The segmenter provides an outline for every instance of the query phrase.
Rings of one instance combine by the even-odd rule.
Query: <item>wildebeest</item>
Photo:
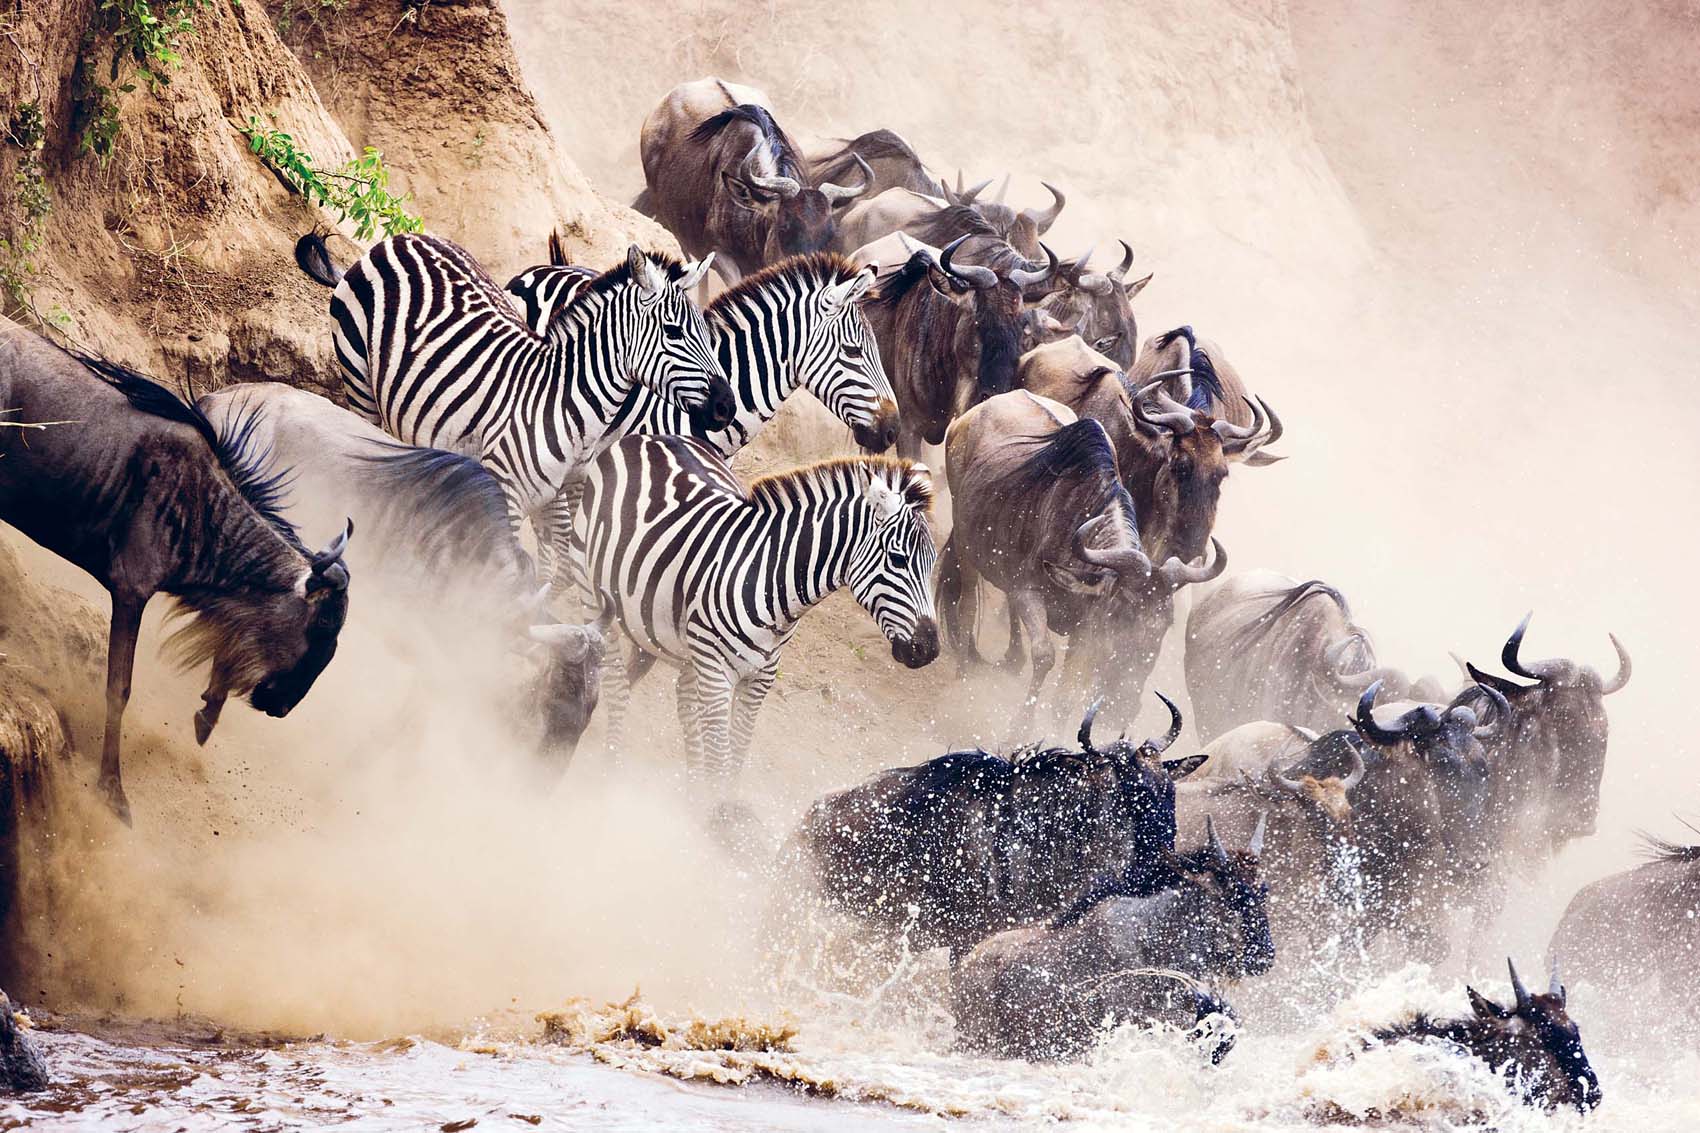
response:
[[[0,405],[17,412],[16,421],[67,423],[40,430],[0,429],[0,519],[96,578],[111,594],[112,610],[107,662],[105,729],[99,783],[115,813],[130,820],[120,767],[121,733],[143,608],[156,592],[175,597],[189,618],[172,640],[185,666],[211,661],[211,676],[195,721],[198,742],[208,739],[229,696],[247,695],[251,706],[276,718],[286,715],[301,701],[333,656],[347,609],[349,572],[341,558],[352,530],[348,526],[320,553],[309,553],[278,509],[281,476],[269,469],[262,452],[225,443],[202,414],[165,389],[110,360],[71,356],[15,325],[0,326]]]
[[[312,528],[335,514],[347,514],[363,532],[359,550],[348,557],[362,576],[382,581],[385,597],[409,608],[438,611],[397,627],[413,642],[419,633],[454,636],[455,646],[481,661],[510,652],[522,655],[527,671],[517,679],[527,698],[518,715],[542,721],[541,751],[555,767],[565,767],[596,706],[607,621],[584,626],[559,623],[549,615],[538,592],[541,583],[508,518],[500,486],[477,460],[446,451],[402,445],[365,420],[312,393],[276,383],[244,383],[202,396],[197,404],[227,444],[243,444],[292,468],[284,514],[299,526]]]
[[[1149,339],[1138,353],[1129,375],[1130,381],[1139,387],[1148,384],[1151,375],[1164,371],[1184,372],[1187,377],[1175,379],[1175,395],[1188,406],[1235,425],[1244,426],[1252,423],[1248,389],[1220,347],[1213,341],[1197,337],[1191,326],[1182,326]]]
[[[857,158],[864,179],[857,185],[813,182],[801,151],[775,120],[765,95],[757,90],[707,78],[676,86],[646,118],[640,137],[640,153],[648,186],[635,206],[657,218],[692,256],[716,252],[714,266],[729,284],[785,256],[827,250],[833,246],[835,211],[857,198],[871,184],[872,172]]]
[[[1203,982],[1218,977],[1237,979],[1266,972],[1274,960],[1274,947],[1265,910],[1267,888],[1258,875],[1263,829],[1255,830],[1244,851],[1228,852],[1211,825],[1199,850],[1162,855],[1167,884],[1147,896],[1093,895],[1047,922],[1005,930],[977,944],[952,970],[951,994],[959,1044],[973,1050],[1029,1059],[1064,1059],[1082,1055],[1110,1022],[1157,1021],[1192,1026],[1212,1014],[1232,1014]],[[1231,1029],[1212,1046],[1212,1061],[1221,1061],[1233,1044]]]
[[[1187,621],[1185,671],[1199,736],[1209,740],[1243,724],[1272,720],[1322,732],[1333,731],[1369,685],[1380,681],[1391,698],[1430,702],[1445,699],[1438,683],[1427,679],[1414,683],[1397,670],[1379,666],[1369,633],[1354,622],[1347,600],[1339,590],[1319,580],[1297,581],[1270,570],[1253,570],[1229,577],[1195,603]]]
[[[813,183],[831,182],[848,183],[865,170],[870,180],[864,195],[871,196],[895,187],[942,198],[949,193],[948,187],[928,170],[912,147],[903,137],[888,129],[877,129],[850,139],[832,139],[806,148]]]
[[[1614,635],[1610,638],[1620,661],[1617,674],[1607,682],[1595,668],[1562,659],[1523,661],[1518,654],[1531,616],[1526,616],[1505,642],[1500,658],[1507,671],[1534,684],[1524,684],[1466,666],[1471,683],[1497,690],[1509,704],[1511,718],[1488,750],[1494,773],[1488,804],[1507,850],[1544,859],[1570,841],[1595,833],[1609,729],[1603,698],[1624,689],[1633,671],[1629,654]]]
[[[942,444],[949,422],[976,403],[1014,388],[1025,289],[1044,282],[1051,269],[1036,271],[1010,265],[1000,272],[984,266],[957,265],[952,261],[961,241],[934,252],[926,247],[915,252],[898,272],[883,281],[863,308],[874,328],[900,411],[898,453],[910,458],[919,456],[923,443]]]
[[[1120,241],[1125,254],[1117,267],[1107,272],[1089,271],[1090,251],[1076,260],[1064,262],[1058,273],[1065,284],[1043,299],[1037,310],[1050,317],[1060,326],[1069,326],[1094,350],[1107,358],[1123,372],[1131,371],[1139,348],[1137,325],[1130,302],[1152,280],[1152,273],[1131,281],[1126,276],[1133,263],[1133,249],[1124,241]],[[1152,366],[1152,375],[1162,367]]]
[[[1456,1045],[1500,1075],[1527,1102],[1550,1108],[1568,1105],[1584,1112],[1598,1106],[1602,1097],[1599,1082],[1583,1048],[1578,1028],[1567,1012],[1567,994],[1555,968],[1546,994],[1531,994],[1522,983],[1512,962],[1507,960],[1514,997],[1513,1006],[1505,1007],[1466,987],[1473,1015],[1462,1019],[1438,1020],[1422,1016],[1373,1032],[1376,1043],[1434,1039]]]
[[[1027,748],[1007,758],[980,750],[954,752],[915,766],[891,769],[816,801],[803,820],[793,842],[795,853],[826,905],[893,936],[905,930],[918,948],[947,947],[959,954],[996,932],[1053,915],[1069,906],[1090,887],[1110,879],[1121,894],[1142,895],[1162,887],[1162,854],[1175,846],[1175,783],[1196,770],[1206,757],[1161,758],[1181,732],[1180,712],[1167,700],[1172,723],[1166,734],[1136,744],[1121,738],[1098,750],[1090,738],[1096,707],[1088,711],[1078,732],[1079,748]]]
[[[853,206],[842,216],[836,238],[838,248],[847,253],[899,231],[937,248],[963,237],[975,242],[963,251],[966,262],[977,263],[982,242],[1007,243],[1020,255],[1032,261],[1042,255],[1041,237],[1045,235],[1066,203],[1064,195],[1053,186],[1045,184],[1054,199],[1051,207],[1017,210],[1003,203],[1001,190],[995,201],[977,200],[978,188],[959,195],[938,196],[905,188],[888,189]]]
[[[1637,1024],[1675,1015],[1700,1032],[1700,845],[1685,845],[1644,834],[1650,861],[1584,886],[1570,902],[1548,946],[1549,960],[1562,963],[1572,979],[1615,992],[1612,1003],[1625,1009]],[[1652,980],[1659,991],[1656,995],[1640,994],[1638,988]]]

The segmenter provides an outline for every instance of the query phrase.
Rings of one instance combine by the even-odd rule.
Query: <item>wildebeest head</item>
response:
[[[544,725],[540,748],[563,771],[599,702],[602,663],[615,613],[613,605],[605,601],[597,621],[583,625],[548,622],[526,626],[527,637],[536,647],[537,671],[530,685],[543,710]]]
[[[1206,818],[1207,845],[1193,852],[1166,855],[1167,866],[1185,883],[1197,888],[1205,909],[1193,926],[1199,970],[1238,978],[1265,973],[1274,963],[1275,949],[1266,908],[1268,888],[1260,879],[1259,870],[1268,814],[1262,813],[1244,851],[1229,852],[1216,834],[1213,820]]]
[[[339,633],[346,619],[350,574],[342,556],[354,529],[351,521],[322,551],[307,557],[304,569],[292,589],[272,591],[232,590],[208,596],[189,592],[180,596],[185,607],[196,615],[173,636],[173,650],[185,667],[212,661],[211,679],[195,718],[197,742],[205,744],[229,695],[246,695],[252,707],[278,719],[288,714],[304,697],[335,654]]]
[[[1222,420],[1215,420],[1173,400],[1155,382],[1138,391],[1131,391],[1134,421],[1146,443],[1149,464],[1146,469],[1124,470],[1124,478],[1144,480],[1143,490],[1134,491],[1137,498],[1150,501],[1142,511],[1142,526],[1154,547],[1186,560],[1201,556],[1214,525],[1222,486],[1233,463],[1264,464],[1280,459],[1260,451],[1280,438],[1284,430],[1279,418],[1265,402],[1247,399],[1255,418],[1251,426],[1237,426]]]
[[[1299,804],[1314,832],[1324,840],[1334,839],[1351,840],[1353,812],[1351,794],[1364,780],[1367,770],[1360,738],[1344,731],[1336,731],[1310,741],[1304,754],[1296,763],[1284,769],[1272,766],[1267,773],[1268,783],[1284,792]]]
[[[1619,659],[1618,673],[1608,682],[1594,668],[1562,659],[1523,662],[1518,654],[1531,616],[1527,614],[1506,642],[1500,659],[1508,671],[1535,684],[1527,685],[1483,672],[1472,665],[1465,667],[1476,688],[1492,688],[1510,705],[1510,718],[1494,746],[1495,768],[1504,767],[1506,805],[1545,810],[1545,829],[1555,846],[1595,831],[1609,730],[1603,698],[1624,688],[1633,672],[1630,657],[1614,634],[1610,637]]]
[[[977,200],[981,186],[952,195],[951,203],[969,206],[984,219],[996,233],[1022,255],[1030,259],[1037,257],[1041,250],[1041,238],[1046,234],[1066,204],[1066,197],[1054,186],[1046,182],[1041,182],[1054,200],[1047,208],[1030,208],[1017,210],[1003,202],[1010,181],[1007,175],[992,201]]]
[[[705,319],[687,293],[709,269],[712,254],[695,263],[680,263],[662,255],[646,253],[635,244],[629,247],[625,263],[586,284],[586,294],[618,294],[634,316],[624,365],[644,385],[659,396],[692,413],[711,431],[727,426],[737,410],[734,395],[717,358]],[[585,303],[582,298],[562,308],[558,318]]]
[[[1091,732],[1097,715],[1105,702],[1100,697],[1087,708],[1076,738],[1085,756],[1106,759],[1117,768],[1118,793],[1129,819],[1127,824],[1135,833],[1135,866],[1149,870],[1158,854],[1173,846],[1176,831],[1175,784],[1194,772],[1208,759],[1204,754],[1165,760],[1163,756],[1179,736],[1184,722],[1174,702],[1160,692],[1155,694],[1170,712],[1170,728],[1160,737],[1153,736],[1137,744],[1121,736],[1100,750],[1093,746]]]
[[[927,466],[907,461],[875,463],[865,490],[865,502],[873,518],[851,555],[846,571],[847,583],[858,602],[871,614],[891,644],[893,658],[911,669],[922,667],[937,659],[939,642],[932,578],[937,552],[928,516],[933,490]]]
[[[1087,269],[1091,251],[1062,267],[1060,273],[1066,284],[1042,300],[1035,313],[1047,316],[1059,326],[1067,326],[1093,349],[1111,359],[1124,371],[1132,367],[1138,348],[1137,323],[1131,308],[1131,301],[1152,279],[1151,273],[1133,281],[1125,278],[1133,260],[1133,251],[1125,241],[1120,241],[1125,253],[1118,267],[1107,272],[1093,272]]]
[[[1523,1086],[1530,1100],[1551,1108],[1562,1105],[1584,1111],[1598,1106],[1602,1098],[1599,1081],[1584,1050],[1578,1027],[1567,1013],[1567,993],[1554,966],[1546,994],[1531,994],[1524,986],[1512,962],[1507,962],[1515,1001],[1511,1007],[1502,1006],[1467,986],[1473,1016],[1469,1047],[1486,1062]]]
[[[761,233],[761,262],[771,264],[787,256],[827,250],[833,240],[836,211],[862,195],[873,181],[873,172],[859,155],[851,154],[863,177],[860,185],[842,186],[829,182],[811,187],[798,164],[784,161],[774,172],[763,172],[763,154],[770,150],[770,143],[763,138],[750,149],[736,171],[722,170],[723,187],[732,203],[758,218],[757,230]]]

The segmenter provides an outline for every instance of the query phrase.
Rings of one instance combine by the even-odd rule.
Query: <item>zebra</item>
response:
[[[617,621],[646,656],[664,658],[678,668],[678,711],[686,739],[689,776],[725,793],[734,783],[748,752],[756,716],[777,674],[779,654],[810,606],[846,585],[890,641],[893,658],[913,669],[934,661],[939,649],[932,576],[936,552],[929,516],[933,487],[926,465],[881,456],[832,459],[742,484],[713,447],[695,438],[628,436],[599,456],[588,470],[573,532],[584,549],[584,587],[612,608]],[[611,648],[604,676],[611,744],[618,739],[624,688],[623,663]]]
[[[877,264],[859,269],[845,258],[831,253],[811,253],[785,259],[745,279],[710,302],[704,313],[720,364],[731,382],[736,403],[735,416],[725,428],[709,432],[696,428],[693,415],[644,390],[635,391],[609,432],[700,436],[728,458],[736,454],[776,415],[785,399],[799,387],[806,388],[851,429],[857,445],[875,454],[889,449],[897,437],[898,408],[872,332],[858,304],[877,279]],[[558,312],[574,300],[592,275],[587,269],[566,265],[557,234],[550,235],[551,264],[526,269],[506,284],[526,323],[539,334],[548,334]]]
[[[731,420],[734,399],[712,349],[703,316],[685,294],[706,272],[708,260],[685,264],[630,246],[624,263],[583,283],[575,302],[561,307],[547,340],[521,322],[504,293],[464,248],[439,237],[405,234],[383,239],[345,272],[337,273],[319,236],[310,234],[297,243],[296,261],[314,280],[333,288],[334,342],[350,407],[404,443],[460,452],[480,460],[500,484],[514,529],[528,517],[557,563],[564,560],[569,528],[557,497],[611,439],[606,434],[621,405],[639,384],[687,410],[698,410],[717,427]]]

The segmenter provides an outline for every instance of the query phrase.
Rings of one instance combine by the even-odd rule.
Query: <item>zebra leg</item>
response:
[[[731,726],[734,686],[731,676],[716,659],[709,661],[696,661],[694,677],[695,723],[701,759],[694,776],[708,786],[713,800],[729,794],[733,783],[733,751]]]
[[[585,570],[582,561],[582,550],[574,543],[573,518],[583,493],[583,482],[573,482],[533,513],[532,520],[537,530],[540,561],[544,569],[544,578],[549,582],[551,597],[558,598],[570,594],[576,599],[585,592]]]
[[[1013,615],[1018,618],[1030,641],[1033,665],[1026,699],[1015,717],[1016,731],[1023,734],[1030,731],[1040,691],[1055,661],[1055,649],[1049,633],[1047,614],[1042,596],[1033,590],[1017,590],[1008,595]]]
[[[676,686],[678,716],[684,741],[687,778],[693,781],[700,777],[703,759],[699,726],[694,666],[686,665],[679,669]]]
[[[750,750],[756,718],[777,676],[778,665],[775,659],[757,673],[738,682],[734,694],[730,724],[732,751],[731,777],[734,781],[741,775]]]
[[[600,705],[604,709],[606,721],[605,745],[610,766],[617,766],[621,760],[625,723],[629,709],[631,687],[624,653],[618,640],[613,640],[605,651],[602,664]]]

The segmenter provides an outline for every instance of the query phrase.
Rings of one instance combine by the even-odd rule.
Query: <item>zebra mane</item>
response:
[[[901,492],[907,505],[929,515],[934,495],[933,483],[925,465],[901,458],[876,456],[834,458],[797,468],[760,477],[750,482],[748,492],[751,502],[761,506],[787,507],[799,495],[796,489],[802,486],[829,487],[844,476],[860,484],[873,477],[881,477],[894,489]]]
[[[606,294],[632,281],[630,265],[623,256],[617,265],[597,275],[586,284],[579,296],[580,300],[593,294]],[[685,270],[682,262],[668,253],[645,249],[645,255],[665,272],[669,281],[675,282],[682,278]]]
[[[837,253],[827,252],[813,252],[788,257],[741,279],[737,284],[715,297],[703,311],[707,316],[735,305],[740,299],[764,288],[775,280],[794,280],[807,288],[816,288],[853,279],[861,270],[847,258]]]

